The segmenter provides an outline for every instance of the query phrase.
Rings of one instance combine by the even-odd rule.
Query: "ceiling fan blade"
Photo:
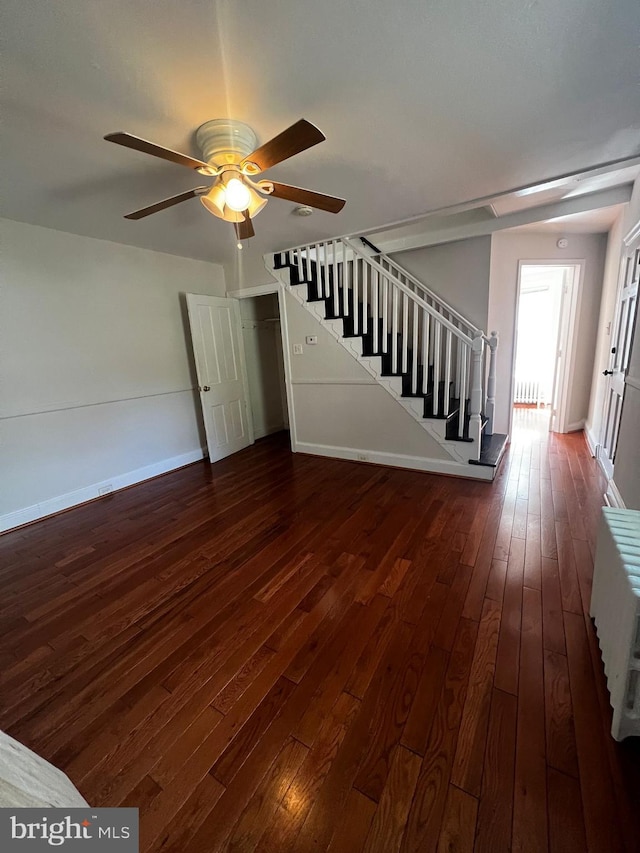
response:
[[[305,119],[301,119],[278,135],[267,142],[245,158],[242,164],[253,163],[258,167],[259,171],[263,171],[278,163],[295,155],[325,140],[324,134],[316,127]]]
[[[343,199],[327,195],[302,188],[275,182],[271,182],[274,188],[271,194],[273,197],[285,199],[293,202],[334,213],[339,213],[347,202]]]
[[[252,221],[247,211],[244,211],[244,222],[234,223],[237,238],[240,240],[247,239],[255,236],[255,233]]]
[[[161,158],[168,161],[194,169],[209,168],[207,163],[189,156],[158,145],[133,135],[123,132],[116,132],[105,135],[104,139],[111,142]]]
[[[209,187],[205,186],[195,188],[169,198],[165,199],[147,207],[126,214],[124,218],[133,220],[137,220],[187,200],[203,194],[209,190]]]

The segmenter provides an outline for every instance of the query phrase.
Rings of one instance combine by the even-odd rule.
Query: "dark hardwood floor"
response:
[[[553,437],[537,428],[535,412],[521,415],[512,444],[493,485],[289,453],[284,435],[272,437],[214,466],[200,463],[1,537],[1,727],[67,772],[90,804],[139,806],[143,850],[208,853],[216,851],[382,851],[540,851],[610,853],[638,851],[638,738],[617,745],[609,736],[610,712],[597,643],[588,613],[595,534],[604,483],[579,434]]]

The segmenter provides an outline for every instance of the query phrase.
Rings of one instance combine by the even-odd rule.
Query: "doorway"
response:
[[[252,414],[254,438],[258,439],[277,432],[289,429],[289,425],[278,295],[273,293],[239,299],[243,343],[248,379],[250,410]]]
[[[521,263],[519,268],[513,384],[513,406],[519,410],[530,409],[535,411],[536,422],[544,422],[548,430],[566,433],[573,330],[575,325],[580,267],[578,263],[562,264],[551,262]]]

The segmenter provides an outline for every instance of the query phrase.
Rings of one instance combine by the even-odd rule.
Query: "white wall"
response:
[[[200,458],[204,443],[198,402],[193,390],[195,382],[183,293],[225,294],[223,269],[216,265],[2,219],[2,304],[0,315],[2,395],[0,461],[3,485],[0,497],[0,522],[8,528],[96,496],[101,485],[110,483],[116,488]]]
[[[615,316],[616,299],[618,286],[624,214],[620,214],[609,233],[607,244],[595,353],[589,407],[585,428],[592,451],[601,441],[601,435],[605,380],[603,372],[608,366],[610,357],[611,337]]]
[[[359,451],[424,459],[451,460],[440,446],[366,371],[289,292],[285,291],[285,303],[290,352],[293,409],[290,413],[294,449],[312,452],[314,448],[320,448],[328,455],[347,455],[344,451]],[[318,345],[306,345],[305,338],[310,334],[318,337]],[[294,356],[292,347],[297,344],[302,345],[304,353]],[[390,464],[402,464],[399,458],[396,463],[389,457]]]
[[[492,236],[488,323],[489,328],[498,330],[500,336],[497,357],[495,432],[509,433],[513,394],[512,383],[518,267],[519,261],[567,261],[584,260],[584,265],[575,334],[574,365],[570,381],[568,423],[570,428],[581,428],[588,415],[597,326],[601,295],[607,235],[589,235],[569,234],[569,246],[565,249],[557,248],[557,234],[504,231]]]
[[[284,372],[282,352],[280,322],[273,322],[274,318],[279,318],[278,300],[276,293],[239,300],[242,320],[242,333],[248,377],[250,401],[253,421],[254,435],[257,439],[284,428],[287,422],[286,404],[284,392]]]
[[[267,284],[276,285],[276,280],[265,267],[262,255],[254,251],[248,252],[238,249],[234,261],[224,264],[224,273],[227,290],[231,296],[234,291]]]
[[[640,442],[638,438],[640,434],[640,310],[637,310],[634,335],[625,391],[625,395],[615,460],[613,479],[626,507],[630,509],[640,510]],[[640,180],[636,180],[633,194],[624,220],[622,233],[624,237],[640,220]]]
[[[485,236],[408,251],[390,255],[394,260],[414,275],[477,327],[488,332],[489,277],[491,250],[491,237]]]

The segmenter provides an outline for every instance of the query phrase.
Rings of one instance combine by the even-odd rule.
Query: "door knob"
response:
[[[608,376],[606,375],[611,375],[615,372],[612,370],[604,370],[603,373],[603,375]]]
[[[202,386],[198,389],[202,392],[207,392],[211,390],[210,387],[211,386],[206,385],[204,386]]]

